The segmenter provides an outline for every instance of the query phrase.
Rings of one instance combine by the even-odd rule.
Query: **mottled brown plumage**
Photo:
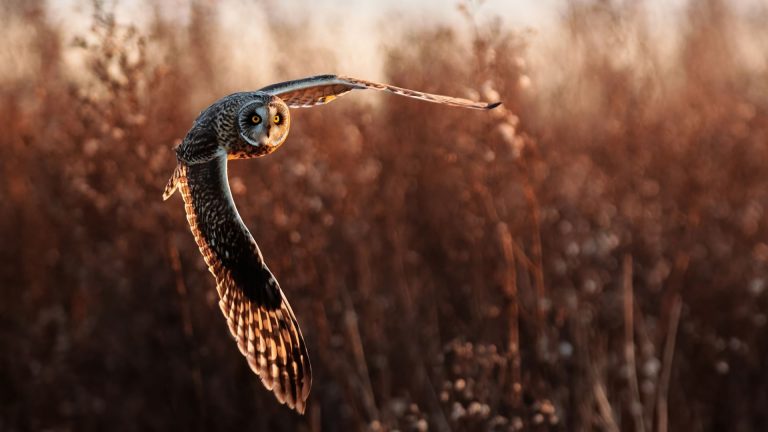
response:
[[[290,125],[289,107],[302,107],[323,104],[354,89],[376,89],[432,102],[477,109],[488,109],[499,105],[474,102],[468,100],[424,93],[352,78],[324,75],[270,85],[257,92],[238,93],[222,98],[202,112],[181,144],[176,150],[177,166],[162,196],[167,200],[177,189],[181,192],[190,229],[210,271],[214,275],[220,300],[219,305],[241,352],[247,359],[250,367],[281,402],[300,413],[304,413],[312,381],[312,373],[306,346],[297,321],[277,281],[266,265],[260,250],[238,213],[227,181],[227,160],[259,157],[275,151],[286,139]]]
[[[304,411],[311,384],[311,368],[306,348],[296,319],[276,280],[267,267],[255,242],[245,228],[229,198],[222,191],[228,191],[226,180],[226,165],[221,159],[188,166],[181,165],[178,170],[176,184],[184,200],[187,219],[196,242],[210,271],[214,275],[220,300],[219,305],[241,353],[245,355],[252,370],[257,373],[266,387],[274,391],[279,401],[300,412]]]

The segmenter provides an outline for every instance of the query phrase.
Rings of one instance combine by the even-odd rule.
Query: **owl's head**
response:
[[[257,157],[268,154],[276,150],[286,139],[289,131],[290,123],[290,115],[288,107],[279,97],[256,93],[249,97],[244,99],[237,109],[236,118],[233,127],[237,129],[237,138],[224,144],[229,159],[240,159]]]
[[[290,115],[288,106],[278,97],[261,92],[234,93],[217,101],[202,112],[176,151],[177,158],[188,164],[192,164],[210,161],[225,153],[228,159],[245,159],[259,157],[273,152],[286,140],[290,126]]]

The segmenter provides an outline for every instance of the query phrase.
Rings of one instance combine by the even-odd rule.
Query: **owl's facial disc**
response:
[[[268,105],[269,116],[266,120],[268,132],[267,132],[269,144],[276,149],[278,147],[284,142],[287,137],[290,126],[290,113],[288,107],[283,101],[276,97],[272,97]]]
[[[290,123],[290,114],[287,106],[277,97],[268,96],[263,100],[258,100],[245,104],[240,110],[238,117],[239,134],[246,146],[245,154],[239,157],[256,156],[270,153],[279,147],[286,139]]]

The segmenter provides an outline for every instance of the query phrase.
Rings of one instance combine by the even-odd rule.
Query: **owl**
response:
[[[240,351],[266,388],[273,391],[278,401],[303,414],[312,381],[311,366],[306,346],[297,320],[277,280],[267,266],[260,250],[236,209],[228,182],[227,160],[254,158],[270,154],[279,148],[288,136],[291,120],[289,108],[311,107],[327,103],[355,89],[374,89],[435,103],[482,110],[494,108],[501,103],[485,103],[426,93],[337,75],[321,75],[270,85],[257,91],[236,93],[222,98],[205,109],[194,122],[191,129],[176,150],[177,164],[162,196],[166,201],[176,190],[180,191],[190,229],[208,268],[215,278],[220,308]]]

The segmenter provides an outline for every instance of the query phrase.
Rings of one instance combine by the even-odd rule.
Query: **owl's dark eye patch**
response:
[[[283,121],[283,117],[281,114],[277,114],[273,116],[273,121],[276,125],[280,125]]]
[[[251,122],[253,125],[257,125],[261,123],[262,119],[261,118],[258,114],[254,114],[251,118]]]

